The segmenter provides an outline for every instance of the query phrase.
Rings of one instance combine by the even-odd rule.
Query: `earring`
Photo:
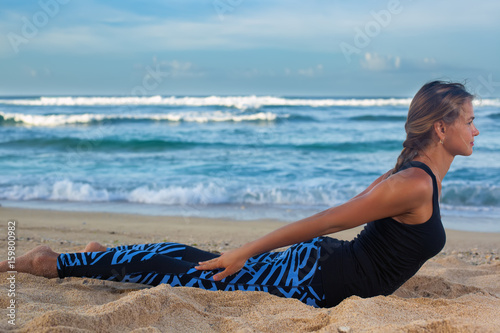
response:
[[[440,145],[441,143],[443,146],[444,143],[442,139],[440,139],[439,143],[440,141]]]

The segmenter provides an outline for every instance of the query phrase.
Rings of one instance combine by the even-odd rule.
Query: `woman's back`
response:
[[[322,257],[326,259],[322,265],[324,284],[328,302],[327,306],[334,306],[343,299],[352,295],[363,297],[369,297],[382,294],[387,295],[392,293],[417,272],[424,262],[438,253],[443,248],[446,239],[440,216],[437,182],[433,173],[426,165],[420,162],[414,161],[404,165],[400,170],[415,167],[423,169],[431,176],[433,184],[433,211],[429,220],[424,223],[412,225],[400,223],[389,217],[368,223],[361,233],[353,240],[349,242],[327,239],[324,242]]]

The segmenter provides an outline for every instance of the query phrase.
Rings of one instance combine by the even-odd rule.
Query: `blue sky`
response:
[[[474,2],[461,0],[401,0],[379,1],[314,0],[308,1],[283,0],[133,1],[105,1],[51,0],[31,1],[3,0],[0,15],[0,95],[213,95],[238,95],[243,94],[321,96],[411,96],[424,82],[434,79],[468,80],[470,89],[485,97],[500,97],[500,1],[488,0]]]

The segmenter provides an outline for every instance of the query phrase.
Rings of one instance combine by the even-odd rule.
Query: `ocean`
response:
[[[394,166],[405,138],[404,125],[410,98],[358,98],[250,96],[161,96],[141,97],[111,96],[21,97],[0,97],[0,202],[3,206],[68,210],[103,211],[161,215],[217,217],[239,220],[267,218],[288,221],[299,219],[344,202],[361,191],[380,175]],[[441,212],[447,228],[500,232],[500,141],[497,136],[500,120],[500,99],[484,99],[475,102],[476,125],[481,133],[476,139],[473,154],[468,157],[457,156],[442,184]]]

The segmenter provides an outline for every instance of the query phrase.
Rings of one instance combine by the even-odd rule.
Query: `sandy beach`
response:
[[[39,332],[300,332],[308,331],[339,332],[497,332],[500,325],[500,261],[499,256],[500,234],[467,232],[447,230],[447,243],[442,252],[425,264],[417,274],[391,296],[366,299],[351,296],[333,309],[315,309],[298,301],[256,292],[212,292],[189,288],[173,288],[167,285],[153,287],[80,278],[48,279],[21,273],[15,274],[15,296],[9,296],[11,273],[0,274],[0,306],[1,310],[0,331]],[[283,225],[276,221],[234,221],[213,219],[34,210],[1,207],[0,224],[0,260],[6,260],[8,244],[8,220],[16,220],[16,256],[40,244],[50,245],[56,252],[74,252],[82,249],[89,240],[96,240],[108,246],[148,242],[171,241],[197,246],[206,250],[220,252],[236,247]],[[339,239],[352,239],[360,230],[356,229],[334,235]],[[15,325],[9,324],[9,306],[15,299]]]

